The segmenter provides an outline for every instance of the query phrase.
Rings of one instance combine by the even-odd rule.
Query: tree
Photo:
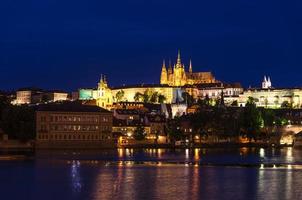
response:
[[[256,106],[254,98],[250,97],[249,97],[242,113],[241,114],[240,118],[241,122],[241,127],[247,137],[251,140],[252,138],[256,139],[260,131],[260,128],[263,127],[263,120],[261,114],[261,113],[257,107]]]
[[[182,95],[183,100],[184,98],[184,102],[185,102],[189,105],[187,106],[191,106],[194,102],[194,98],[187,92],[183,92]]]
[[[24,140],[34,139],[35,137],[35,112],[33,108],[25,105],[23,106],[18,106],[10,105],[4,109],[1,114],[2,121],[0,125],[3,130],[6,134],[8,134],[9,138]]]
[[[287,101],[283,101],[281,105],[281,108],[292,108],[292,103],[290,103]]]
[[[0,95],[0,123],[1,121],[1,114],[3,111],[5,109],[10,106],[10,103],[8,98],[6,97],[8,96],[2,95],[4,96]]]
[[[238,107],[238,102],[239,101],[235,100],[231,103],[231,106]]]
[[[134,96],[134,100],[137,102],[138,102],[142,101],[143,97],[143,94],[139,92],[136,92]]]
[[[122,100],[124,97],[124,91],[123,90],[119,90],[116,94],[116,96],[115,97],[117,102],[123,101]]]
[[[158,92],[155,92],[151,93],[151,94],[149,99],[151,103],[154,103],[158,102],[158,98],[159,94]]]
[[[139,123],[136,128],[134,132],[133,136],[135,140],[140,140],[138,141],[143,140],[144,140],[146,135],[144,128],[141,123]]]
[[[158,103],[164,103],[166,101],[166,97],[164,95],[160,94],[158,96]]]
[[[175,144],[175,142],[183,139],[184,138],[184,134],[180,127],[180,120],[179,118],[175,118],[175,119],[168,121],[166,128],[166,131],[173,144],[174,146]]]

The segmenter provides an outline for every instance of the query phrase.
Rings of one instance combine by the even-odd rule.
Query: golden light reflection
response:
[[[162,156],[162,149],[157,149],[157,154],[158,158],[161,158]]]
[[[200,159],[199,152],[200,154],[200,149],[196,148],[194,151],[194,158],[195,160],[199,160]]]
[[[248,153],[248,148],[246,147],[242,147],[244,148],[240,148],[240,155],[247,155]]]
[[[120,148],[118,148],[118,157],[121,158],[123,157],[124,153],[124,149]]]

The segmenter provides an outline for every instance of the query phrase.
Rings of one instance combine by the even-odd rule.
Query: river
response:
[[[84,199],[162,199],[271,199],[302,199],[302,150],[290,148],[276,149],[272,148],[266,149],[258,148],[222,149],[182,149],[178,150],[160,149],[125,149],[94,151],[38,151],[33,155],[26,155],[32,159],[18,160],[6,160],[0,161],[0,185],[1,199],[31,199],[35,200]]]

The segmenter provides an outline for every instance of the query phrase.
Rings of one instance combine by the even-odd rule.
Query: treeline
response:
[[[21,106],[11,105],[8,98],[5,96],[0,96],[0,127],[4,133],[8,135],[9,139],[16,139],[25,141],[27,140],[34,139],[35,137],[35,111],[34,107],[26,106]]]
[[[206,137],[210,135],[223,136],[244,136],[250,139],[254,139],[254,140],[266,138],[276,133],[274,131],[274,127],[285,125],[289,122],[284,117],[277,116],[274,110],[261,108],[257,108],[253,98],[249,98],[245,107],[226,107],[223,105],[223,101],[218,102],[213,106],[208,98],[197,101],[198,108],[197,112],[179,117],[169,121],[167,124],[167,134],[173,139],[177,140],[184,139],[188,139],[189,135],[185,135],[183,123],[189,124],[192,129],[192,136]]]

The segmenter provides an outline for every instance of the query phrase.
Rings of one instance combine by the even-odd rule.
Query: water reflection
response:
[[[81,181],[80,170],[80,161],[77,161],[73,160],[71,164],[70,173],[71,171],[71,183],[73,192],[81,192],[82,185]]]
[[[273,149],[266,148],[262,150],[255,148],[248,148],[244,149],[183,149],[179,150],[161,149],[121,149],[109,151],[106,150],[92,153],[88,151],[74,152],[63,152],[60,158],[52,152],[51,156],[44,154],[33,162],[0,163],[0,177],[1,199],[32,199],[36,200],[69,199],[174,199],[278,199],[302,199],[301,193],[302,167],[301,163],[302,157],[302,151],[293,148]],[[20,184],[25,181],[29,187]]]

